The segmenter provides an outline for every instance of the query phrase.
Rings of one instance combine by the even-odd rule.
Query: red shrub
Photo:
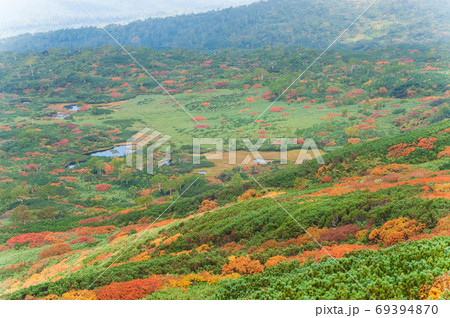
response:
[[[353,224],[348,224],[350,225],[347,225],[336,228],[329,229],[328,231],[321,235],[319,240],[318,240],[320,243],[325,242],[342,242],[346,240],[347,240],[348,236],[354,234],[360,230],[362,229]]]
[[[270,110],[270,112],[280,112],[286,109],[285,108],[284,106],[279,106],[281,107],[272,107]]]
[[[191,121],[197,122],[206,120],[206,118],[202,116],[196,116],[198,117],[193,117],[192,116]]]
[[[103,287],[95,291],[98,299],[103,300],[134,300],[143,298],[147,296],[153,292],[159,289],[161,285],[161,280],[156,277],[152,277],[144,279],[138,279],[126,282],[121,282],[119,283],[115,282]]]
[[[271,91],[266,91],[262,96],[263,99],[267,101],[268,101],[273,97],[275,97],[275,95],[272,95]]]
[[[97,216],[99,217],[94,217],[78,221],[79,224],[87,224],[97,222],[99,222],[107,218],[104,216]]]
[[[334,94],[339,92],[340,90],[336,87],[332,87],[326,90],[327,95],[328,94]]]
[[[346,92],[342,98],[343,100],[347,100],[360,96],[360,95],[365,93],[366,92],[362,89],[356,88],[351,90],[350,90]]]
[[[45,231],[47,232],[35,233],[28,233],[19,235],[11,238],[6,242],[9,247],[13,248],[18,244],[25,244],[29,246],[30,247],[36,247],[45,245],[50,243],[45,240],[45,239],[51,232]]]
[[[107,191],[111,189],[111,185],[107,184],[98,184],[100,185],[96,185],[95,188],[96,191],[100,191],[102,192]]]
[[[218,89],[223,88],[229,85],[229,81],[218,81],[217,83],[216,81],[214,85],[216,89]]]
[[[80,237],[71,241],[70,244],[83,243],[89,243],[96,242],[97,240],[91,237],[87,236],[88,237],[84,236],[86,237]]]
[[[79,126],[76,124],[71,124],[73,123],[69,124],[65,127],[70,130],[77,128]]]
[[[409,121],[409,119],[407,115],[403,115],[405,116],[401,116],[397,118],[394,118],[392,121],[392,123],[396,126],[401,126],[405,124]]]

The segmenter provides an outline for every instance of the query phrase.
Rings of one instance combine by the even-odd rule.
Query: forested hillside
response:
[[[369,0],[268,0],[245,6],[210,12],[134,22],[124,26],[111,25],[106,28],[122,44],[162,49],[180,47],[195,49],[214,49],[234,47],[245,48],[254,48],[266,46],[293,45],[301,45],[307,48],[324,48],[349,26],[373,1]],[[370,48],[402,43],[444,43],[448,38],[448,14],[449,5],[447,1],[405,0],[397,1],[379,0],[357,21],[343,38],[339,45],[354,48]],[[113,40],[101,29],[94,27],[57,31],[32,35],[28,34],[0,40],[0,50],[21,51],[29,49],[45,50],[49,48],[60,47],[100,46],[107,44],[114,44]]]

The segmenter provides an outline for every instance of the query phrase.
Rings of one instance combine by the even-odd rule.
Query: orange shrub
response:
[[[292,244],[298,245],[299,246],[313,242],[320,239],[321,236],[329,230],[326,227],[321,229],[317,227],[309,227],[306,231],[307,233],[302,234],[297,237],[298,238],[293,238],[281,243],[280,245],[284,247],[286,247]]]
[[[110,175],[113,171],[114,173],[114,167],[110,165],[106,165],[104,169],[105,171],[105,175]]]
[[[95,291],[97,298],[101,300],[134,300],[143,298],[147,296],[153,292],[159,289],[161,285],[161,280],[157,277],[150,277],[145,279],[138,279],[126,282],[119,282],[121,283],[114,282]]]
[[[230,256],[230,262],[224,265],[222,269],[222,273],[225,274],[239,273],[240,274],[254,274],[258,273],[263,272],[264,266],[260,264],[260,260],[251,260],[249,256],[239,257]]]
[[[284,256],[278,255],[276,256],[272,256],[274,257],[269,258],[265,264],[265,267],[269,267],[274,266],[278,264],[283,261],[287,260],[288,259]]]
[[[238,200],[239,202],[244,201],[251,199],[256,198],[261,196],[261,192],[257,191],[253,189],[250,189],[248,190],[240,196],[239,195]]]
[[[98,184],[100,185],[96,185],[95,188],[96,191],[100,191],[102,192],[107,191],[111,189],[111,185],[107,184]]]
[[[217,202],[208,200],[204,200],[198,208],[198,212],[201,213],[213,210],[214,209],[218,206]]]
[[[328,229],[325,233],[322,234],[318,240],[320,242],[341,242],[347,240],[348,237],[357,233],[357,232],[362,229],[353,224],[349,224],[349,225],[342,226],[335,228]]]
[[[320,178],[320,175],[325,171],[329,169],[333,165],[332,163],[330,164],[325,166],[321,166],[318,170],[315,176],[316,178]]]
[[[196,116],[198,117],[193,117],[192,116],[191,121],[197,122],[206,120],[206,118],[202,116]]]
[[[63,294],[61,298],[61,300],[97,300],[97,296],[96,296],[95,292],[88,290],[70,290],[72,291]]]
[[[361,141],[361,139],[359,138],[349,138],[348,141],[349,144],[359,144]]]
[[[244,248],[244,246],[235,242],[230,242],[218,249],[220,250],[224,250],[228,252],[232,252],[234,253],[238,252]]]
[[[43,251],[39,254],[39,258],[41,259],[50,257],[55,256],[63,255],[72,250],[70,244],[64,243],[60,243],[62,244],[57,244],[52,246],[48,249]]]
[[[185,290],[194,283],[202,282],[206,282],[208,284],[213,284],[220,280],[227,279],[236,279],[240,278],[240,274],[235,273],[227,275],[212,275],[211,272],[205,271],[199,274],[190,274],[171,279],[170,279],[164,284],[176,288],[181,288]]]
[[[411,153],[415,151],[415,148],[413,147],[408,147],[408,145],[404,143],[400,143],[400,144],[395,145],[388,148],[388,152],[387,157],[390,158],[398,158],[403,156],[407,156]]]
[[[97,241],[97,240],[91,237],[87,236],[82,236],[84,237],[80,237],[71,241],[70,244],[83,243],[92,243]]]
[[[327,175],[323,176],[321,179],[321,183],[331,183],[333,182],[333,178]]]
[[[381,227],[377,229],[372,230],[369,236],[369,240],[376,242],[382,242],[385,247],[394,245],[400,242],[406,241],[408,239],[420,233],[422,233],[425,228],[425,224],[419,223],[414,219],[410,219],[401,217],[400,218],[394,219],[387,222]]]
[[[57,300],[59,298],[58,295],[52,294],[50,294],[44,297],[39,299],[40,300]]]
[[[433,229],[431,233],[432,235],[441,236],[450,236],[450,215],[447,216],[442,218],[438,221],[437,226]]]
[[[432,149],[434,147],[434,143],[438,140],[437,139],[436,137],[432,137],[430,138],[419,138],[418,141],[418,147],[428,150]]]
[[[409,171],[413,168],[409,165],[401,164],[389,164],[391,165],[383,166],[379,166],[373,169],[370,173],[372,175],[382,176],[387,174],[390,172],[398,172],[406,170]]]
[[[184,236],[180,233],[178,233],[168,238],[161,243],[166,244],[168,244],[169,245],[176,241],[178,238]]]
[[[437,157],[439,159],[443,157],[450,157],[450,146],[449,146],[447,147],[446,148],[446,149],[440,152]]]
[[[436,277],[435,277],[431,286],[424,286],[421,291],[421,299],[424,300],[439,300],[444,293],[449,291],[450,289],[450,278],[449,273],[447,273],[442,276]]]
[[[334,258],[342,258],[346,254],[353,251],[358,250],[365,250],[369,249],[371,250],[375,250],[378,248],[375,246],[369,246],[354,244],[341,244],[343,245],[324,246],[320,249],[309,251],[304,251],[301,255],[296,257],[291,258],[296,258],[302,261],[304,261],[311,257],[315,259],[315,260],[319,260],[324,257],[329,257],[330,255]]]
[[[108,225],[110,226],[89,227],[79,227],[68,231],[68,233],[72,233],[81,236],[86,236],[95,235],[106,234],[112,232],[116,230],[116,227],[112,225]]]
[[[284,108],[286,107],[280,106],[278,107],[272,107],[270,110],[270,112],[280,112],[286,109]]]

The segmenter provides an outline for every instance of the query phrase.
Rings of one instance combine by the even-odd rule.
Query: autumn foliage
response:
[[[89,236],[82,236],[84,237],[80,237],[71,241],[70,240],[70,244],[85,243],[92,243],[97,241],[97,240]]]
[[[224,265],[222,269],[223,274],[230,274],[234,273],[245,274],[254,274],[262,272],[264,270],[264,266],[260,264],[260,260],[251,260],[249,256],[237,257],[231,256],[229,263]]]
[[[217,202],[208,200],[204,200],[199,206],[198,212],[200,213],[210,211],[214,209],[218,206]]]
[[[388,148],[388,153],[387,157],[390,158],[398,158],[403,156],[407,156],[411,153],[415,151],[415,147],[408,147],[408,145],[404,143],[400,143],[400,144],[395,145]]]
[[[374,229],[369,235],[369,239],[374,242],[382,242],[384,247],[390,246],[405,241],[410,238],[420,233],[422,233],[425,228],[425,224],[419,223],[414,219],[409,219],[404,217],[400,217],[386,222],[383,226],[378,229]]]
[[[270,112],[280,112],[286,109],[284,108],[286,107],[280,106],[278,107],[272,107],[270,110]]]
[[[450,290],[450,277],[449,273],[447,273],[441,276],[435,277],[431,286],[424,286],[422,289],[421,299],[424,300],[437,300],[441,299],[444,294],[447,294],[446,298],[443,299],[448,299],[449,295],[448,294]]]
[[[37,247],[53,243],[53,241],[48,238],[48,235],[52,232],[45,231],[47,232],[33,233],[29,233],[23,234],[10,238],[7,242],[8,245],[13,248],[17,245],[27,245],[30,247]]]
[[[440,152],[437,157],[438,157],[438,159],[442,158],[443,157],[450,157],[450,146],[449,146],[447,147],[446,148],[446,149]]]
[[[72,250],[70,244],[62,243],[61,244],[57,244],[52,246],[46,250],[42,251],[39,255],[39,258],[42,259],[54,256],[59,256],[65,254],[70,251]]]
[[[274,266],[278,264],[283,261],[286,261],[287,259],[287,257],[278,255],[276,256],[272,256],[274,257],[269,258],[265,264],[265,267],[269,267]]]
[[[391,164],[389,165],[383,166],[379,166],[373,169],[371,172],[372,175],[382,176],[387,174],[391,172],[409,171],[413,168],[409,165],[401,164]]]
[[[245,193],[238,197],[238,200],[239,202],[248,200],[259,197],[262,195],[261,192],[253,189],[250,189],[245,192]]]
[[[138,279],[126,282],[119,282],[121,283],[114,282],[95,291],[97,298],[101,300],[134,300],[143,298],[147,296],[153,292],[159,289],[161,285],[161,280],[156,277],[150,277],[145,279]]]
[[[63,294],[61,298],[61,300],[97,300],[97,296],[96,296],[95,292],[88,290],[70,290],[72,291]]]
[[[432,137],[430,138],[419,138],[418,141],[418,147],[428,150],[432,149],[434,147],[434,143],[438,140],[437,139],[436,137]]]
[[[192,116],[191,121],[197,122],[201,121],[205,121],[206,119],[205,117],[201,116],[195,116],[197,117],[193,117]]]
[[[348,235],[353,235],[357,233],[357,232],[362,229],[353,224],[348,224],[350,225],[347,225],[335,228],[332,228],[323,233],[318,240],[320,242],[342,242],[346,240],[350,236]]]
[[[111,185],[107,184],[98,184],[100,185],[96,185],[95,188],[96,191],[103,192],[107,191],[111,189]]]

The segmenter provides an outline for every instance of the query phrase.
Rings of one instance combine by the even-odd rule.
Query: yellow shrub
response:
[[[97,298],[95,292],[88,290],[70,290],[72,291],[63,294],[61,298],[61,300],[97,300]]]

